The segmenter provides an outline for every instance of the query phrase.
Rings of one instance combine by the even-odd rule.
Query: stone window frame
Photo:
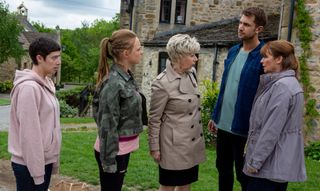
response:
[[[161,0],[160,5],[160,15],[159,22],[162,23],[170,23],[171,19],[171,14],[172,4],[172,0]],[[166,7],[169,10],[165,10]],[[163,4],[166,3],[167,3],[167,5]]]
[[[169,56],[167,52],[159,52],[159,57],[158,62],[159,60],[158,65],[158,74],[160,74],[166,67],[166,62],[168,58],[169,60]]]
[[[158,65],[158,74],[160,74],[166,67],[166,62],[168,58],[169,60],[169,56],[167,52],[161,51],[159,52]],[[198,63],[199,59],[197,61],[194,65],[195,69],[198,70]],[[195,54],[197,58],[199,58],[199,55],[198,53],[196,54]]]
[[[186,21],[187,9],[188,0],[176,0],[175,11],[175,24],[178,24],[185,25]],[[178,21],[178,17],[181,16],[181,21],[179,21],[180,19]],[[184,6],[180,4],[183,3],[184,3]],[[181,7],[180,8],[180,9],[177,8]]]

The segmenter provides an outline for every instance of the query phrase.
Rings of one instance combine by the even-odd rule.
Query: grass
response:
[[[98,184],[98,172],[96,163],[93,152],[93,146],[96,136],[96,131],[89,131],[85,132],[81,131],[63,131],[63,140],[61,154],[61,164],[60,173],[69,176],[74,177],[92,184]],[[125,185],[128,187],[134,187],[140,190],[154,189],[158,188],[158,168],[149,155],[146,132],[143,132],[140,137],[140,149],[132,154],[130,160],[128,170],[125,179]],[[217,172],[215,166],[215,150],[209,148],[207,151],[207,160],[204,164],[200,165],[199,181],[198,181],[192,185],[192,190],[201,191],[212,191],[217,190]],[[308,180],[303,183],[289,183],[288,191],[312,191],[319,190],[320,170],[320,162],[314,161],[307,158],[306,161]],[[7,132],[0,132],[0,158],[7,159],[10,157],[7,151]],[[235,189],[236,191],[240,190],[239,184],[235,183]]]
[[[64,124],[80,124],[89,123],[93,123],[95,122],[93,118],[91,117],[81,117],[77,118],[60,118],[60,122]]]
[[[10,99],[8,98],[0,98],[0,106],[10,105]]]

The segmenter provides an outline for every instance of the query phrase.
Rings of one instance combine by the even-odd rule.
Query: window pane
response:
[[[171,0],[161,0],[161,4],[160,17],[160,22],[169,23],[170,23],[171,7]]]
[[[159,61],[158,70],[158,74],[160,74],[166,67],[166,62],[168,58],[168,54],[165,52],[159,52]]]
[[[186,8],[187,4],[187,0],[178,0],[176,1],[176,5],[175,22],[177,24],[185,24]]]

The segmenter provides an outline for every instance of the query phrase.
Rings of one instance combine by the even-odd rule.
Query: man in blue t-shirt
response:
[[[242,171],[244,159],[244,148],[246,143],[249,126],[249,119],[253,101],[259,82],[260,74],[264,72],[260,63],[262,58],[260,54],[260,50],[264,43],[258,39],[258,34],[262,32],[267,20],[265,13],[262,9],[256,7],[252,7],[244,10],[240,19],[238,30],[238,36],[242,41],[242,43],[234,46],[230,49],[224,64],[224,70],[218,100],[212,114],[212,120],[209,121],[208,127],[210,131],[217,134],[217,155],[216,164],[219,174],[219,191],[233,191],[233,168],[235,164],[237,179],[240,183],[243,191],[246,191],[247,182],[247,178]]]

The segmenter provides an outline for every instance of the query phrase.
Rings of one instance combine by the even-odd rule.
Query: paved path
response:
[[[10,105],[6,106],[0,106],[0,131],[3,131],[8,129],[9,127],[9,123],[10,109]]]

